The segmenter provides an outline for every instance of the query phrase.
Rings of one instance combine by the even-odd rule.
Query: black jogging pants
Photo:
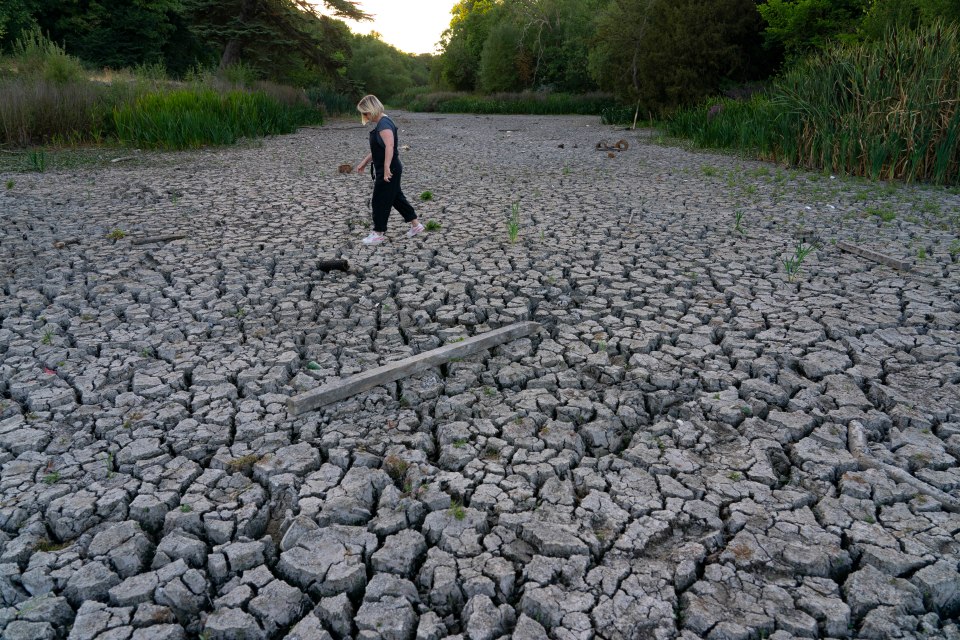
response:
[[[401,180],[402,170],[393,173],[389,182],[383,180],[382,175],[376,175],[372,199],[372,214],[375,232],[382,233],[386,232],[388,220],[391,208],[396,208],[406,222],[411,222],[417,218],[417,214],[402,192],[400,184]]]

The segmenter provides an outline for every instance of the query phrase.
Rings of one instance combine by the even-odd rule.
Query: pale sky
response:
[[[354,33],[367,34],[373,31],[381,33],[382,40],[407,53],[437,53],[436,45],[440,38],[442,32],[448,28],[451,18],[450,11],[458,0],[358,0],[359,7],[367,13],[375,16],[372,21],[358,23],[353,21],[346,21]]]

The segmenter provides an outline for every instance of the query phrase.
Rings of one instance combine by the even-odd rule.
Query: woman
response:
[[[424,227],[420,222],[414,209],[407,200],[402,192],[400,184],[402,172],[402,165],[399,157],[397,128],[390,117],[385,114],[383,104],[374,95],[367,95],[357,104],[357,110],[361,113],[363,125],[371,122],[375,124],[369,135],[370,152],[356,167],[357,173],[362,173],[368,164],[373,163],[375,181],[372,202],[373,231],[362,242],[366,245],[378,245],[386,239],[385,234],[391,208],[396,208],[406,222],[411,224],[407,237],[412,237],[424,231]]]

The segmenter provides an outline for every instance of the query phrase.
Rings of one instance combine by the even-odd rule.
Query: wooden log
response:
[[[154,243],[165,242],[186,238],[186,234],[174,234],[170,235],[158,236],[132,239],[130,244],[137,245],[141,245]]]
[[[318,269],[325,272],[328,272],[332,270],[349,271],[349,264],[347,260],[341,259],[328,259],[326,260],[321,260],[318,264]]]
[[[898,270],[908,271],[912,268],[909,263],[879,253],[871,250],[852,245],[846,242],[840,241],[836,245],[839,249],[868,259],[885,265]]]
[[[413,356],[395,362],[391,362],[366,372],[335,381],[287,399],[289,414],[296,416],[346,398],[361,392],[419,373],[428,369],[448,362],[456,358],[462,358],[516,339],[532,335],[542,328],[537,322],[520,322],[471,337],[457,343],[450,344]]]

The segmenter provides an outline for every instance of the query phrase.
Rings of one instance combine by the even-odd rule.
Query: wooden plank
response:
[[[172,241],[186,238],[186,234],[173,234],[171,235],[165,235],[132,239],[130,244],[136,245],[140,245]]]
[[[908,271],[912,268],[909,263],[879,253],[871,250],[852,245],[846,242],[840,241],[836,245],[839,249],[868,259],[885,265],[898,270]]]
[[[415,374],[448,362],[456,358],[463,358],[513,340],[531,335],[541,330],[541,324],[534,322],[520,322],[503,327],[394,362],[391,362],[366,372],[332,382],[288,399],[288,410],[290,414],[296,416],[346,398],[356,394]]]

